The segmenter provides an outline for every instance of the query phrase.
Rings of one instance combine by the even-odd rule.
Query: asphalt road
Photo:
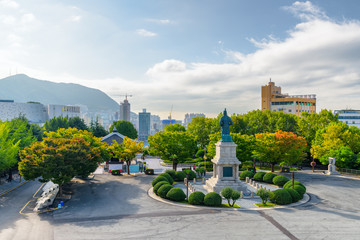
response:
[[[21,204],[27,204],[25,199],[15,207],[13,211],[9,211],[10,217],[0,221],[0,239],[119,239],[254,239],[359,239],[360,233],[360,208],[357,203],[360,195],[360,180],[307,173],[297,173],[295,177],[306,185],[311,197],[310,203],[295,208],[257,211],[218,211],[207,209],[179,207],[162,203],[148,197],[147,193],[153,177],[149,176],[139,176],[135,177],[104,175],[97,175],[93,181],[80,181],[72,186],[73,192],[73,197],[70,201],[65,203],[65,208],[57,211],[39,214],[29,214],[24,217],[15,215]],[[35,185],[29,192],[22,197],[30,198],[36,190]],[[0,208],[0,218],[3,218],[4,208]]]

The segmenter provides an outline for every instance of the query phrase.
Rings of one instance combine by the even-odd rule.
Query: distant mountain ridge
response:
[[[86,105],[90,112],[111,111],[119,111],[119,104],[102,91],[77,84],[71,83],[57,83],[49,81],[32,78],[24,74],[18,74],[1,79],[0,80],[0,99],[7,100],[13,100],[16,102],[26,102],[30,101],[39,102],[43,104],[77,105]]]

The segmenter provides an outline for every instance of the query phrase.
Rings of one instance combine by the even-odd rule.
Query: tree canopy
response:
[[[121,134],[132,139],[136,139],[138,135],[137,131],[133,125],[133,124],[127,121],[121,120],[122,121],[117,121],[113,122],[113,123],[110,128],[109,131],[112,132],[114,128],[115,125],[117,130],[120,134]]]
[[[153,136],[149,136],[149,148],[152,153],[160,157],[164,160],[171,160],[173,163],[173,169],[176,170],[178,163],[183,162],[188,158],[190,158],[194,156],[197,150],[196,142],[191,135],[185,132],[166,132],[160,131]]]
[[[89,131],[96,137],[103,137],[107,135],[108,133],[105,129],[98,121],[98,119],[96,119],[94,123],[94,121],[91,121]]]
[[[184,132],[186,131],[185,127],[177,123],[175,124],[170,124],[166,126],[165,125],[164,131],[167,132],[171,132],[180,131]]]

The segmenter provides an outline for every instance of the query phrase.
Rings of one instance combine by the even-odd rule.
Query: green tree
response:
[[[91,149],[90,154],[92,154],[94,158],[96,158],[97,162],[101,162],[106,161],[110,159],[110,154],[107,148],[108,147],[106,143],[102,142],[100,142],[101,138],[95,137],[92,134],[92,133],[85,130],[79,130],[75,128],[70,128],[66,129],[62,128],[54,132],[45,132],[46,137],[51,138],[71,139],[75,138],[79,138],[83,139],[88,143],[90,144]],[[98,158],[98,152],[100,152],[100,156]]]
[[[164,160],[171,160],[173,163],[173,169],[176,170],[178,163],[183,162],[188,158],[193,157],[196,152],[197,148],[196,143],[192,136],[185,132],[164,132],[162,131],[157,133],[153,136],[149,136],[149,148],[152,153],[158,156]]]
[[[180,131],[184,132],[186,131],[185,127],[181,125],[176,123],[177,124],[170,124],[166,126],[165,127],[164,131],[167,132],[171,132]]]
[[[85,121],[79,117],[72,117],[68,119],[69,123],[69,127],[74,128],[76,128],[80,130],[85,130],[89,131],[89,129],[85,123]]]
[[[89,130],[90,130],[91,133],[96,137],[103,137],[107,135],[108,135],[108,133],[105,129],[98,121],[98,119],[96,119],[95,122],[91,121]]]
[[[18,152],[20,148],[19,147],[20,140],[16,141],[15,143],[14,139],[9,138],[10,129],[8,125],[8,124],[0,122],[0,172],[9,170],[10,169],[14,166],[16,165],[17,161]]]
[[[329,154],[327,155],[330,157],[334,157],[336,160],[336,166],[340,168],[346,168],[351,169],[355,168],[355,169],[359,168],[360,165],[359,165],[357,157],[351,149],[350,147],[346,146],[342,146],[335,150],[331,150]]]
[[[59,116],[60,117],[49,119],[49,120],[45,122],[44,126],[44,130],[48,132],[52,131],[55,132],[59,129],[61,128],[65,128],[65,129],[69,128],[69,121],[67,117],[63,117]]]
[[[21,151],[21,161],[19,164],[19,170],[26,180],[33,180],[41,176],[40,182],[44,182],[51,181],[59,185],[59,192],[62,196],[62,186],[76,176],[86,177],[97,168],[97,162],[100,157],[100,151],[97,151],[91,148],[90,144],[81,138],[74,138],[70,139],[64,138],[46,138],[41,142],[35,142],[30,146]]]
[[[127,121],[123,121],[124,120],[120,121],[114,121],[109,130],[111,133],[113,130],[114,126],[116,126],[117,131],[121,134],[132,139],[136,139],[138,135],[137,132],[137,131],[133,125],[133,124]]]
[[[6,122],[10,130],[9,135],[9,139],[13,139],[15,143],[19,141],[19,146],[21,150],[25,147],[29,146],[32,142],[36,141],[36,139],[33,135],[32,127],[31,126],[26,119],[20,118],[16,118],[8,122]]]
[[[254,157],[263,161],[264,162],[269,163],[271,166],[271,171],[274,172],[274,165],[278,163],[279,163],[281,154],[280,147],[277,143],[276,139],[275,134],[271,133],[260,133],[255,135],[256,139],[256,142],[255,149],[253,152]]]
[[[130,169],[131,161],[135,158],[136,154],[140,152],[142,150],[143,146],[143,141],[133,140],[127,137],[126,136],[121,144],[119,144],[114,140],[112,144],[108,149],[114,154],[114,156],[125,161],[127,165],[128,176],[129,174],[130,176]]]
[[[209,143],[210,140],[209,135],[213,133],[214,129],[212,128],[214,119],[203,117],[194,117],[187,127],[187,132],[192,135],[197,143],[201,148],[205,148]]]
[[[322,164],[327,165],[328,163],[328,157],[333,157],[332,154],[339,156],[350,156],[348,149],[355,155],[360,152],[360,130],[354,127],[350,127],[344,123],[340,122],[332,122],[327,126],[317,131],[316,136],[313,142],[311,150],[312,157],[318,159]],[[336,161],[336,165],[340,168],[340,165],[349,167],[350,168],[354,167],[356,160],[355,161],[350,157],[341,157],[344,161]],[[350,162],[344,162],[346,158]]]

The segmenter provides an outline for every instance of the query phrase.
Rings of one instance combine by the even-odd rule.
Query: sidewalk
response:
[[[20,177],[18,177],[14,179],[10,182],[7,182],[6,179],[1,179],[0,184],[0,197],[4,195],[14,189],[22,185],[26,182],[28,182],[23,178],[22,177],[20,182]]]

